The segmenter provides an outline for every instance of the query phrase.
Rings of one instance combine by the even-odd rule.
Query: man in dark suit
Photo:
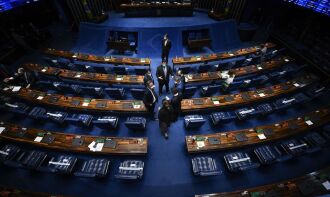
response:
[[[183,94],[184,93],[185,85],[185,79],[184,75],[183,75],[181,70],[177,70],[176,76],[174,78],[174,85],[178,91],[179,92]]]
[[[182,94],[176,89],[178,88],[173,88],[172,93],[173,91],[173,96],[171,102],[174,114],[173,112],[173,121],[177,121],[179,114],[181,111],[181,102],[183,98]]]
[[[167,138],[168,140],[168,128],[169,128],[172,121],[171,116],[173,114],[173,110],[170,104],[170,101],[166,99],[163,99],[162,104],[163,104],[159,111],[158,116],[159,121],[159,125],[160,129],[163,134],[166,140]]]
[[[171,42],[168,37],[168,34],[165,34],[163,39],[162,42],[162,61],[166,61],[166,63],[168,63],[169,51],[170,53],[171,46]]]
[[[5,84],[6,83],[9,83],[23,86],[27,88],[30,88],[31,84],[32,86],[36,80],[36,76],[34,72],[29,72],[24,69],[22,67],[18,69],[17,73],[14,74],[14,77],[12,77],[4,79]]]
[[[143,99],[143,102],[146,107],[148,111],[151,115],[154,115],[154,111],[155,105],[158,99],[158,97],[154,90],[155,87],[152,81],[148,81],[148,85],[145,92]]]
[[[143,78],[144,84],[147,88],[148,84],[148,81],[152,81],[154,83],[153,77],[152,76],[151,71],[149,68],[144,76],[144,80]]]
[[[172,70],[171,67],[166,64],[166,62],[162,62],[162,65],[158,66],[157,68],[156,75],[158,80],[159,88],[159,93],[160,97],[162,94],[162,90],[164,85],[165,85],[167,94],[169,91],[169,79],[170,75],[173,76]]]

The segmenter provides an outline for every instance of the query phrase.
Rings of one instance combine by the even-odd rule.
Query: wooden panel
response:
[[[40,104],[58,107],[63,108],[68,108],[76,110],[88,110],[100,112],[118,112],[147,113],[146,109],[142,101],[138,100],[121,100],[99,99],[88,99],[80,97],[74,97],[55,94],[47,94],[44,92],[23,88],[18,91],[13,91],[14,87],[8,86],[1,90],[5,94],[19,98],[30,102],[36,104]]]
[[[282,83],[272,86],[264,88],[259,89],[254,91],[250,91],[242,92],[237,94],[216,96],[212,97],[208,97],[188,99],[183,99],[181,102],[181,108],[182,112],[187,112],[196,110],[207,109],[222,109],[226,107],[230,107],[240,105],[245,105],[261,101],[283,95],[291,93],[308,85],[315,81],[315,76],[309,75],[304,75],[304,76],[297,78],[293,80]]]
[[[109,74],[95,73],[85,72],[81,72],[70,70],[62,69],[51,67],[44,66],[36,64],[26,64],[25,63],[24,68],[46,75],[52,76],[56,76],[67,79],[73,80],[77,80],[93,82],[99,83],[116,84],[143,84],[143,80],[144,76],[121,75]]]
[[[200,135],[186,136],[186,146],[189,153],[193,153],[225,150],[229,149],[242,147],[248,145],[257,144],[275,140],[281,139],[301,133],[325,124],[330,122],[330,117],[329,108],[317,110],[304,115],[304,116],[291,119],[285,121],[270,125],[260,126],[248,129],[210,134],[204,135]],[[258,135],[263,133],[267,130],[271,130],[273,134],[265,137],[267,139],[259,139]],[[235,136],[242,133],[245,134],[248,139],[245,141],[237,141]],[[220,144],[210,144],[208,139],[213,138],[220,140]],[[312,125],[306,123],[307,119],[311,121]],[[206,146],[197,146],[202,142]]]
[[[8,123],[1,122],[0,127],[5,128],[0,135],[2,139],[16,142],[20,143],[24,143],[49,149],[74,152],[79,152],[91,154],[116,154],[133,155],[137,155],[146,154],[147,152],[148,141],[147,138],[126,138],[110,137],[96,136],[80,135],[78,136],[73,134],[54,132],[32,128],[23,128],[17,125]],[[116,142],[115,148],[103,147],[101,151],[91,151],[88,146],[93,142],[104,143],[105,140],[112,140]],[[73,141],[77,138],[83,139],[83,143],[79,146],[73,145]],[[54,137],[54,139],[50,144],[42,140],[47,136],[46,135]],[[43,138],[39,143],[36,138],[38,137]]]
[[[255,47],[244,48],[237,50],[229,52],[221,53],[216,53],[205,55],[200,56],[182,57],[177,57],[172,59],[172,62],[175,67],[175,65],[186,64],[192,64],[206,62],[217,61],[226,59],[233,58],[241,56],[247,55],[258,52],[260,50],[260,46],[253,46]],[[274,43],[265,43],[265,44],[268,49],[273,48],[276,46]]]

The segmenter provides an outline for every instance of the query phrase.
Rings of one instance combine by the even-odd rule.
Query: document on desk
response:
[[[266,138],[265,134],[261,133],[263,134],[258,134],[258,138],[261,140],[267,139]]]
[[[197,147],[200,148],[204,147],[205,146],[205,142],[203,141],[197,141],[196,144],[197,142]]]
[[[306,120],[308,121],[305,121],[308,126],[309,124],[309,126],[313,125],[313,122],[310,120]]]
[[[12,92],[18,92],[21,88],[21,86],[14,86],[12,90]]]
[[[81,105],[86,107],[90,104],[88,102],[85,102]]]
[[[45,97],[41,96],[38,96],[37,99],[39,100],[41,100]]]
[[[44,68],[40,71],[45,72],[48,70],[45,68]]]
[[[0,134],[2,134],[2,132],[7,128],[3,127],[0,127]]]
[[[322,184],[326,190],[330,190],[330,182],[328,181],[323,182]]]
[[[43,138],[44,137],[38,136],[33,140],[36,142],[41,142]]]

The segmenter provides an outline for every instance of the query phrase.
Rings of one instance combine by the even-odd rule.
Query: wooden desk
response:
[[[269,61],[261,63],[263,64],[256,65],[252,65],[233,69],[229,70],[231,71],[235,74],[235,78],[236,77],[249,74],[253,74],[261,72],[267,71],[278,68],[282,66],[287,63],[294,61],[295,60],[289,57],[282,57]],[[188,74],[184,75],[186,83],[202,82],[207,81],[211,81],[222,80],[221,73],[221,71],[218,71],[214,72],[200,73],[192,74]]]
[[[215,193],[211,194],[195,195],[195,197],[239,197],[260,196],[283,196],[290,197],[313,196],[320,196],[325,194],[329,194],[329,191],[321,184],[327,181],[326,177],[330,177],[330,166],[321,170],[316,171],[312,172],[300,177],[283,181],[276,183],[240,190],[235,191],[231,192]],[[314,190],[310,193],[304,195],[299,188],[303,188],[306,187],[306,184],[311,186]]]
[[[183,99],[181,102],[181,108],[182,112],[186,112],[198,110],[209,109],[223,109],[223,108],[254,103],[275,97],[282,95],[288,94],[297,90],[303,88],[308,85],[315,81],[316,81],[316,77],[312,75],[305,75],[296,79],[268,87],[259,89],[254,91],[250,91],[242,92],[237,94],[216,96],[212,97],[208,97],[188,99]]]
[[[100,112],[119,112],[142,113],[146,113],[147,111],[142,101],[140,100],[120,100],[98,99],[92,99],[79,97],[75,97],[53,94],[47,94],[44,92],[23,88],[21,88],[17,91],[13,91],[13,86],[7,86],[0,90],[3,93],[24,100],[28,101],[35,104],[39,104],[57,107],[63,108],[67,108],[77,110],[88,110]]]
[[[241,56],[247,55],[258,52],[260,49],[260,45],[252,47],[239,49],[234,51],[222,53],[216,53],[205,55],[200,56],[182,57],[177,57],[172,59],[173,66],[177,65],[188,64],[193,64],[207,62],[218,61],[226,59],[233,58]],[[273,48],[277,45],[273,43],[265,43],[268,49]]]
[[[235,148],[242,147],[248,145],[256,144],[285,138],[296,134],[301,133],[325,124],[330,122],[330,113],[329,108],[325,108],[308,113],[301,117],[290,119],[285,121],[270,125],[260,126],[254,128],[232,131],[210,134],[204,135],[200,135],[186,136],[186,146],[189,153],[193,153],[215,151],[225,150]],[[242,133],[245,134],[248,139],[245,141],[237,141],[235,136]],[[263,134],[267,130],[272,130],[272,135],[267,136],[265,133],[266,139],[259,139],[258,134]],[[219,140],[221,142],[218,144],[210,144],[208,140],[214,138]],[[198,146],[196,142],[202,143],[204,142],[205,147]],[[304,121],[311,120],[313,124],[309,125]]]
[[[155,16],[192,16],[193,14],[193,4],[189,3],[172,3],[164,2],[166,3],[158,2],[160,3],[152,2],[151,3],[142,1],[140,2],[128,4],[121,4],[119,9],[125,12],[125,16],[130,17],[136,17]]]
[[[217,13],[213,11],[210,11],[208,14],[209,17],[213,19],[218,21],[223,20],[227,17],[226,16],[225,14]]]
[[[122,57],[102,56],[97,56],[89,54],[80,53],[76,53],[68,51],[54,50],[56,49],[47,48],[49,49],[44,50],[44,53],[52,56],[83,61],[98,63],[109,64],[121,65],[140,66],[149,66],[150,68],[151,63],[151,59],[149,58],[134,58]]]
[[[206,38],[204,39],[192,40],[188,40],[187,43],[188,48],[191,50],[202,49],[200,48],[207,47],[212,48],[212,42],[210,38]]]
[[[78,135],[66,133],[53,132],[49,131],[31,128],[23,128],[17,125],[8,123],[1,122],[0,127],[5,128],[5,130],[0,134],[0,138],[6,140],[13,141],[19,143],[25,143],[30,145],[37,146],[49,149],[74,152],[79,152],[91,154],[114,154],[133,155],[137,155],[146,154],[147,152],[148,141],[147,138],[128,138],[106,137],[100,136]],[[116,146],[113,148],[107,147],[103,147],[101,151],[91,151],[88,146],[94,141],[100,143],[105,143],[105,140],[110,140],[116,141]],[[81,145],[73,144],[73,140],[77,141],[77,138],[83,139],[83,143]],[[47,137],[47,135],[55,138],[51,142],[44,141]],[[37,137],[41,137],[43,139],[39,142],[37,142]]]
[[[44,66],[36,64],[25,64],[24,67],[25,68],[29,70],[33,71],[46,75],[52,76],[56,76],[67,79],[74,80],[78,80],[92,82],[100,83],[115,84],[143,84],[143,80],[144,76],[121,75],[109,74],[96,73],[84,72],[80,72],[76,71],[57,68]]]

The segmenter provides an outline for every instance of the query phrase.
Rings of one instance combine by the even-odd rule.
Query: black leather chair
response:
[[[130,129],[134,129],[143,130],[146,128],[146,122],[147,122],[146,118],[142,117],[128,117],[124,124]]]
[[[307,143],[309,148],[308,148],[307,152],[311,153],[319,151],[323,148],[321,147],[325,147],[327,143],[326,139],[323,137],[318,133],[314,132],[309,132],[311,133],[306,134],[303,139]]]
[[[71,174],[76,164],[78,159],[76,157],[64,155],[58,155],[60,156],[53,157],[49,160],[46,166],[42,166],[38,168],[38,170],[61,174]]]
[[[249,155],[247,153],[239,152],[233,152],[235,153],[226,154],[224,157],[224,159],[229,170],[233,172],[242,171],[244,171],[250,169],[258,168],[260,165],[259,163],[255,162],[253,162]]]
[[[118,99],[122,99],[125,95],[125,90],[122,88],[105,88],[104,90],[110,97]]]
[[[20,150],[21,149],[17,146],[13,145],[5,145],[0,151],[0,162],[6,162],[14,160],[15,157],[19,154]]]
[[[126,179],[133,180],[140,179],[143,177],[144,163],[143,161],[137,160],[128,160],[121,162],[119,167],[118,172],[115,176],[116,178],[121,179]]]
[[[101,116],[103,117],[99,117],[95,120],[93,120],[93,124],[98,127],[102,128],[111,129],[116,129],[118,124],[118,117],[114,116]]]
[[[85,161],[84,162],[80,170],[75,172],[74,175],[80,177],[99,178],[105,177],[108,173],[109,165],[110,165],[110,161],[106,159],[93,159]]]
[[[254,152],[257,156],[260,162],[265,165],[270,164],[271,164],[277,161],[277,156],[276,152],[272,147],[268,145],[263,145],[265,146],[261,146],[254,149]]]
[[[192,158],[192,163],[193,171],[194,175],[201,176],[212,176],[219,175],[222,173],[221,170],[219,170],[214,159],[210,157],[194,157],[196,158]]]
[[[131,93],[133,97],[134,98],[140,100],[142,100],[144,96],[145,90],[145,89],[132,88],[131,90],[130,88]]]
[[[69,122],[76,123],[83,126],[89,127],[91,125],[93,118],[93,116],[92,115],[84,114],[74,114],[71,116],[66,118],[65,120]]]
[[[185,128],[190,129],[196,129],[201,127],[206,121],[202,115],[188,115],[184,117],[184,120]]]
[[[281,145],[285,151],[289,154],[293,155],[294,156],[298,156],[303,154],[307,152],[308,147],[307,143],[302,140],[299,140],[293,139],[281,143]]]
[[[23,115],[27,115],[30,108],[30,107],[25,104],[26,103],[16,102],[6,102],[0,107],[4,107],[3,108],[16,114]]]
[[[35,170],[36,169],[40,167],[41,165],[45,160],[47,156],[48,155],[44,152],[38,151],[30,151],[29,153],[25,155],[21,162],[22,166],[26,168]]]
[[[46,114],[47,112],[48,111],[44,108],[40,107],[34,107],[29,113],[29,117],[30,117],[37,120],[41,120],[47,118]]]
[[[186,98],[192,98],[195,93],[197,89],[197,87],[193,86],[188,87],[190,86],[186,87],[185,88],[185,89],[183,93],[183,97]]]
[[[217,126],[218,125],[222,123],[225,123],[236,119],[237,117],[234,112],[228,111],[230,112],[215,112],[210,115],[210,117],[212,121],[213,125]]]

